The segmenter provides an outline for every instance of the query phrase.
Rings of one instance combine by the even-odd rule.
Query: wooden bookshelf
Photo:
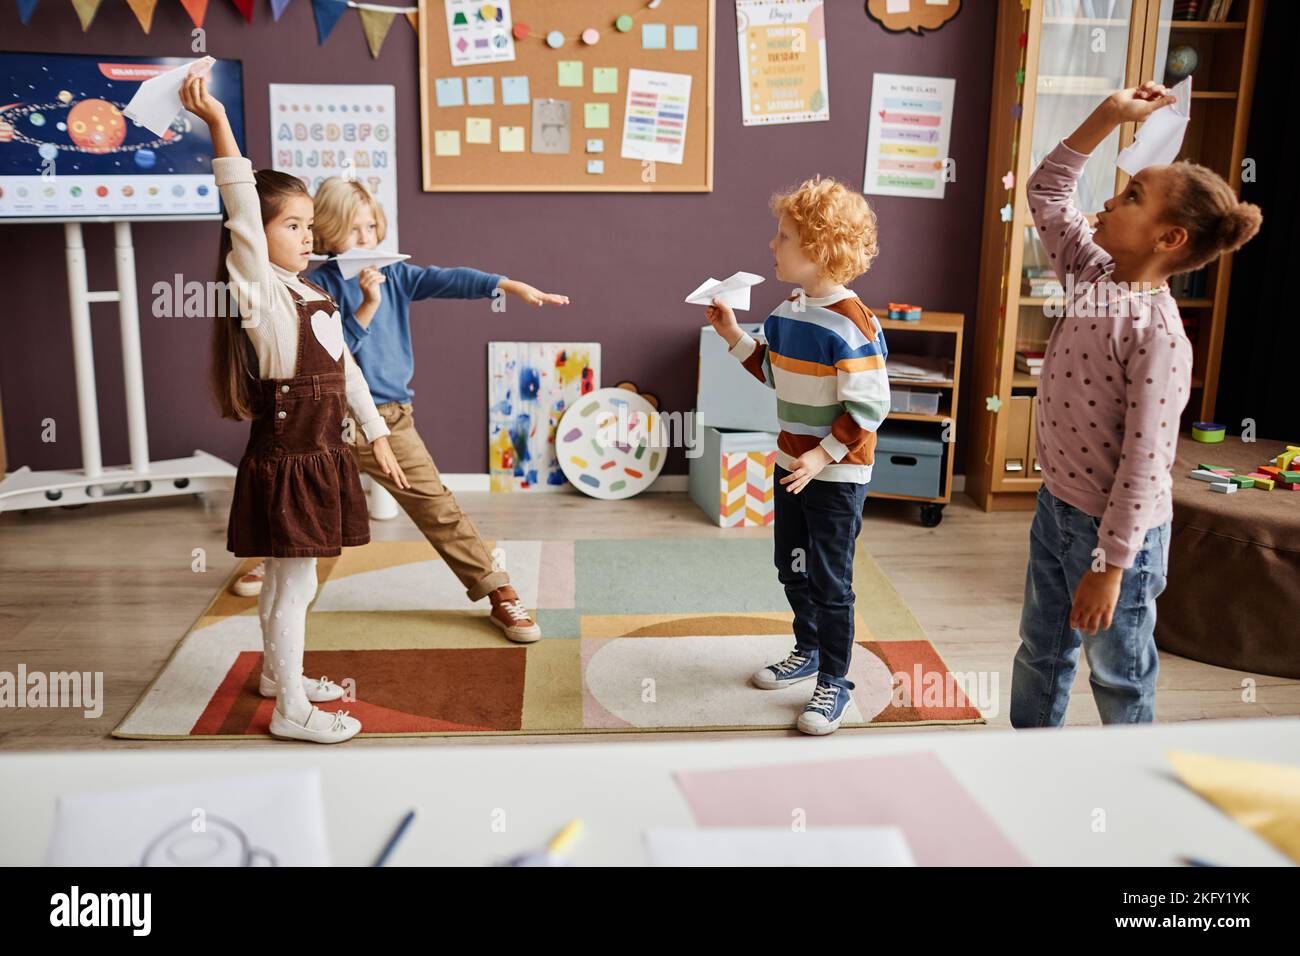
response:
[[[1096,20],[1058,15],[1063,7],[1032,0],[1027,15],[1020,0],[1001,0],[994,55],[993,89],[979,291],[972,375],[978,397],[971,405],[970,447],[965,457],[968,494],[985,510],[1030,509],[1041,481],[1013,451],[1020,446],[1019,432],[1009,441],[1012,416],[987,410],[983,398],[996,395],[1005,409],[1012,398],[1036,394],[1038,379],[1015,370],[1015,354],[1021,346],[1043,346],[1052,325],[1052,297],[1032,296],[1021,291],[1031,249],[1032,221],[1023,190],[1050,131],[1057,140],[1070,132],[1053,128],[1063,115],[1085,114],[1105,92],[1039,88],[1039,75],[1057,77],[1064,86],[1072,79],[1059,62],[1061,48],[1101,35],[1111,46],[1111,55],[1089,60],[1089,73],[1112,76],[1115,85],[1132,86],[1161,73],[1170,49],[1186,44],[1198,52],[1190,121],[1181,156],[1211,167],[1239,191],[1265,0],[1235,0],[1226,22],[1169,20],[1169,0],[1120,0],[1111,19]],[[1232,263],[1228,255],[1206,268],[1205,291],[1176,298],[1194,344],[1193,393],[1184,416],[1187,421],[1214,419]],[[1128,176],[1115,168],[1113,190],[1102,196],[1096,187],[1109,174],[1092,172],[1095,206],[1124,187]],[[1110,145],[1109,158],[1133,141],[1135,125],[1124,124]],[[1016,82],[1022,30],[1026,36],[1023,92]],[[1016,189],[1010,194],[1000,181],[1008,169],[1015,174]],[[1000,218],[999,209],[1010,201],[1013,210],[1010,230]],[[1023,113],[1018,131],[1011,107],[1020,99]],[[1081,205],[1090,218],[1097,211],[1084,200]],[[1002,313],[1006,316],[1001,340],[998,334]]]

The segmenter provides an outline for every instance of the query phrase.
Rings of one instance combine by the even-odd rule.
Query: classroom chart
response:
[[[334,175],[362,183],[383,206],[388,226],[382,247],[398,249],[397,177],[393,85],[269,84],[272,168],[298,176],[314,194],[323,180]]]
[[[456,0],[421,0],[420,61],[424,191],[708,191],[712,190],[715,0],[513,0],[509,3],[463,4]],[[465,36],[461,51],[457,31],[485,34],[507,28],[512,40],[510,56],[484,47],[481,58],[470,58],[476,41]],[[464,5],[459,22],[451,12]]]
[[[736,0],[740,81],[744,126],[824,121],[830,120],[824,4],[819,0],[799,0],[777,4],[764,0]]]
[[[863,193],[917,198],[940,199],[944,197],[950,132],[955,89],[955,79],[876,73],[873,78],[871,106]]]

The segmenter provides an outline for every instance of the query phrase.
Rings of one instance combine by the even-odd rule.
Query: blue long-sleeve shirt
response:
[[[454,298],[467,299],[491,297],[504,277],[464,267],[448,268],[414,266],[406,262],[398,262],[380,269],[386,280],[380,287],[380,303],[370,323],[362,327],[355,315],[365,299],[358,278],[344,280],[335,261],[327,261],[306,277],[327,291],[338,303],[346,343],[363,373],[375,403],[410,402],[414,394],[410,387],[414,366],[410,327],[410,304],[413,300],[433,298]]]

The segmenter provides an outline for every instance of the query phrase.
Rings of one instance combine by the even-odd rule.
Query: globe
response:
[[[1167,74],[1176,80],[1181,80],[1194,72],[1199,64],[1199,56],[1197,50],[1189,45],[1180,45],[1170,49],[1167,61]]]

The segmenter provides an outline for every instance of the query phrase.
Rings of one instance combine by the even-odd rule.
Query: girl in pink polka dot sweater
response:
[[[1258,207],[1239,201],[1225,181],[1209,169],[1187,162],[1144,168],[1102,208],[1094,231],[1070,199],[1088,156],[1121,122],[1142,121],[1174,100],[1165,86],[1150,83],[1109,96],[1078,129],[1046,156],[1028,183],[1028,202],[1039,236],[1066,291],[1066,314],[1057,320],[1047,344],[1036,405],[1038,454],[1043,477],[1032,527],[1019,648],[1013,666],[1010,720],[1015,728],[1063,725],[1081,645],[1087,655],[1094,698],[1104,724],[1153,721],[1158,656],[1154,641],[1155,603],[1165,584],[1171,512],[1171,476],[1182,412],[1190,396],[1193,351],[1167,283],[1169,276],[1199,268],[1254,236],[1262,219]]]

